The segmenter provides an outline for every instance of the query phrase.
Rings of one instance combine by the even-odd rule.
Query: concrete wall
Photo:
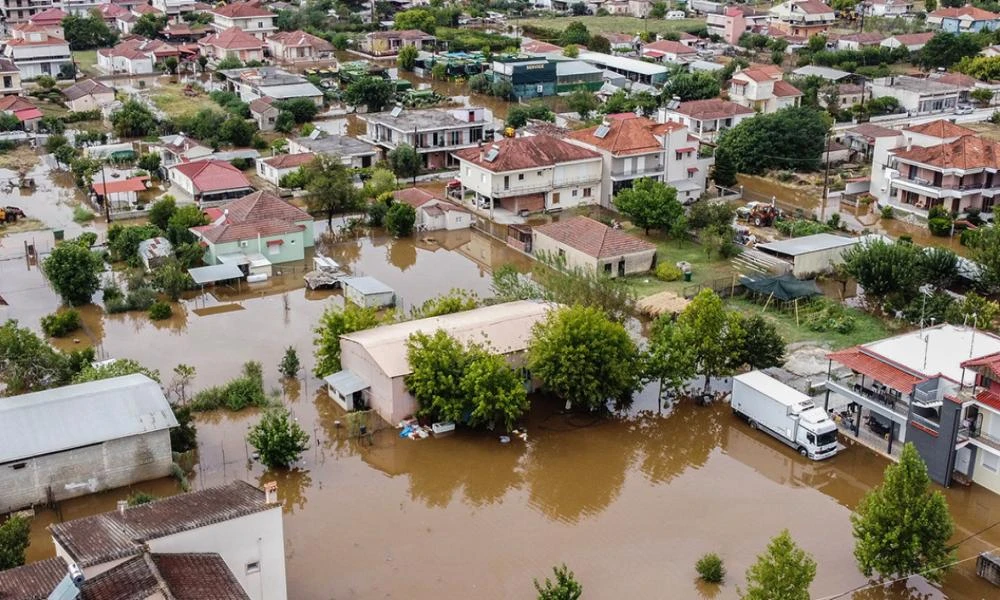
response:
[[[22,461],[0,465],[0,513],[47,501],[47,489],[51,488],[52,496],[55,500],[62,500],[169,475],[172,458],[168,429],[114,440],[77,449],[47,455]]]
[[[109,104],[114,101],[114,92],[93,95],[89,94],[71,101],[66,102],[68,108],[72,111],[81,112],[98,110],[103,106]]]
[[[843,263],[842,256],[844,251],[851,246],[840,247],[817,251],[797,256],[794,259],[792,272],[795,277],[802,279],[808,278],[809,276],[830,271],[834,266]]]
[[[950,484],[955,462],[955,447],[961,412],[961,405],[945,398],[940,409],[941,413],[938,427],[928,429],[916,422],[911,411],[906,428],[906,441],[914,443],[919,453],[927,465],[928,473],[933,481],[946,486]]]
[[[612,277],[618,277],[618,264],[620,260],[625,259],[625,275],[649,271],[653,264],[656,251],[653,249],[643,252],[617,257],[598,259],[536,231],[533,235],[533,251],[536,255],[547,254],[555,257],[559,256],[561,250],[569,268],[584,268],[592,270],[597,269],[604,270],[606,265],[611,265],[611,270],[608,274]]]
[[[414,413],[417,407],[415,399],[406,391],[403,377],[390,378],[382,371],[368,352],[360,345],[350,340],[341,339],[341,364],[343,369],[353,372],[369,385],[369,406],[384,419],[391,424],[397,423],[405,417]]]

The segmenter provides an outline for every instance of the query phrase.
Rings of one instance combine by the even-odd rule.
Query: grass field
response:
[[[95,75],[99,74],[96,67],[97,63],[97,50],[87,50],[85,51],[74,51],[72,54],[78,68],[82,71],[90,75]]]
[[[682,280],[667,282],[656,279],[651,273],[629,278],[639,297],[648,296],[666,290],[680,294],[683,288],[701,283],[709,283],[714,280],[731,278],[735,271],[729,259],[708,258],[703,245],[690,241],[666,240],[656,235],[644,236],[641,229],[630,229],[629,233],[656,244],[658,249],[657,258],[658,263],[674,264],[680,261],[686,261],[692,265],[692,282],[686,282]]]
[[[151,92],[151,98],[154,104],[172,118],[182,118],[192,116],[201,110],[206,108],[221,111],[221,107],[210,99],[207,93],[200,93],[196,96],[190,97],[184,95],[183,86],[172,83],[164,83],[153,88]]]
[[[760,314],[775,325],[779,333],[787,343],[806,342],[823,342],[834,350],[857,345],[888,337],[897,332],[882,320],[858,309],[844,308],[854,319],[855,326],[851,332],[842,334],[835,331],[814,332],[803,324],[797,325],[794,313],[779,311],[771,308],[764,313],[762,305],[740,298],[733,298],[726,301],[729,308],[739,311],[747,315]]]
[[[619,16],[587,16],[583,17],[565,17],[539,18],[516,20],[516,24],[532,25],[561,31],[567,27],[571,22],[578,21],[586,25],[591,34],[604,33],[618,33],[633,34],[648,30],[656,33],[679,32],[705,25],[705,21],[700,19],[663,20],[651,19],[641,19],[633,17]]]

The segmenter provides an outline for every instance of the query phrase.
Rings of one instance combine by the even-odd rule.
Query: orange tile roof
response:
[[[926,147],[915,146],[910,149],[898,149],[893,152],[896,157],[903,160],[943,168],[969,170],[986,168],[1000,169],[1000,143],[986,140],[972,135],[966,135],[952,142]]]
[[[288,32],[279,32],[269,37],[269,41],[275,41],[287,47],[311,47],[318,51],[333,51],[333,45],[329,42],[323,39],[300,30]]]
[[[655,250],[655,245],[605,225],[595,220],[582,216],[577,216],[532,228],[534,232],[548,237],[560,243],[576,249],[594,258],[609,258]]]
[[[604,149],[618,155],[647,153],[663,148],[663,144],[656,136],[685,127],[681,124],[674,122],[659,124],[647,118],[638,116],[633,113],[622,113],[607,116],[609,131],[602,139],[594,135],[598,127],[593,127],[581,130],[574,131],[569,134],[570,138]]]
[[[257,191],[229,203],[223,206],[224,211],[229,211],[226,218],[228,223],[233,224],[258,220],[276,219],[288,221],[311,221],[312,217],[304,211],[270,193],[262,191]]]
[[[995,20],[1000,18],[998,14],[969,5],[957,8],[944,8],[936,10],[928,14],[927,17],[948,18],[958,18],[967,17],[976,20]]]
[[[91,187],[96,194],[101,195],[126,192],[137,192],[147,190],[146,183],[149,177],[136,177],[129,179],[94,183]]]
[[[207,35],[198,41],[199,45],[209,45],[225,49],[259,49],[263,48],[264,43],[254,36],[234,26],[221,32]]]
[[[436,198],[434,195],[422,189],[413,187],[393,192],[393,196],[396,200],[417,208]]]
[[[209,12],[211,13],[230,18],[246,18],[270,16],[274,16],[274,13],[260,5],[259,1],[252,0],[248,2],[236,2],[218,7],[214,8]]]
[[[492,172],[501,172],[553,166],[561,163],[598,158],[599,154],[593,151],[548,135],[536,135],[527,137],[507,138],[479,148],[466,148],[454,153],[455,156]],[[491,161],[485,160],[485,155],[494,149],[499,149],[497,157]]]
[[[784,80],[779,80],[774,82],[773,91],[774,96],[783,97],[801,96],[804,94],[800,90]]]
[[[877,357],[867,354],[861,346],[857,346],[828,354],[828,358],[845,366],[856,372],[861,373],[887,386],[904,394],[912,393],[914,385],[924,379],[905,371]]]
[[[182,163],[171,167],[190,179],[197,191],[201,192],[247,188],[252,188],[251,184],[242,171],[227,162],[213,159]]]
[[[60,25],[62,21],[68,14],[59,8],[53,7],[40,12],[29,18],[29,23],[43,25]]]
[[[801,0],[794,3],[805,13],[808,14],[819,14],[832,13],[834,12],[832,8],[819,0]]]
[[[975,134],[975,131],[958,125],[946,119],[940,119],[926,123],[907,127],[904,130],[912,132],[935,137],[943,139]]]
[[[660,40],[655,42],[650,43],[643,46],[643,50],[655,50],[666,53],[675,54],[696,54],[696,50],[677,41],[667,40]]]
[[[751,66],[737,72],[734,76],[738,75],[742,75],[754,81],[761,82],[771,80],[779,80],[782,76],[782,71],[779,67],[772,65],[751,65]]]
[[[744,114],[752,114],[756,112],[749,108],[730,101],[715,98],[713,99],[689,101],[680,103],[674,112],[686,115],[692,118],[700,120],[726,118]]]
[[[311,153],[302,153],[300,154],[290,154],[278,155],[264,160],[263,162],[276,169],[283,169],[300,167],[311,162],[316,156]]]
[[[921,44],[925,44],[936,35],[936,32],[920,32],[922,33],[903,34],[891,36],[891,39],[895,39],[901,44],[907,46]]]

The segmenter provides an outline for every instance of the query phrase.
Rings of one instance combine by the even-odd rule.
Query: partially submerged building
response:
[[[353,277],[341,277],[340,282],[345,299],[359,306],[367,308],[381,308],[393,306],[396,301],[395,293],[392,288],[372,276],[357,276]]]
[[[756,250],[778,258],[787,266],[787,271],[799,279],[804,279],[832,271],[836,266],[843,263],[843,253],[851,247],[861,242],[860,238],[843,236],[825,233],[811,235],[764,243],[759,243],[755,246]]]
[[[457,230],[469,228],[473,222],[471,213],[464,208],[446,201],[422,189],[413,187],[392,192],[395,201],[402,202],[414,207],[416,214],[415,227],[417,231]]]
[[[361,140],[379,147],[384,155],[403,144],[411,146],[421,155],[423,169],[435,169],[457,166],[458,162],[452,155],[455,151],[476,146],[486,138],[487,119],[485,109],[480,107],[412,110],[396,106],[391,111],[359,115],[359,119],[366,124],[366,131]]]
[[[243,172],[228,162],[209,158],[200,161],[178,163],[168,168],[169,180],[171,184],[176,186],[200,205],[205,206],[241,197],[253,191],[252,185]]]
[[[532,231],[532,253],[565,263],[566,267],[585,269],[612,277],[620,277],[649,271],[656,266],[656,245],[584,216],[577,216],[534,227]]]

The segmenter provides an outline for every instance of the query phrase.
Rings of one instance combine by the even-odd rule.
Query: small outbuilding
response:
[[[163,237],[156,237],[141,241],[138,245],[138,255],[146,271],[148,272],[153,270],[160,266],[172,256],[173,248],[169,240]]]
[[[812,235],[756,245],[754,249],[779,258],[791,264],[791,272],[796,278],[806,279],[817,274],[831,271],[836,266],[843,263],[842,255],[849,248],[859,242],[859,238],[854,238],[825,233]]]
[[[567,268],[585,268],[601,272],[614,278],[648,271],[656,265],[656,246],[652,244],[584,216],[577,216],[533,228],[532,253],[565,261]]]
[[[357,277],[347,277],[340,279],[345,299],[362,307],[375,308],[389,307],[395,304],[395,293],[393,289],[375,278],[368,276],[361,276]]]

